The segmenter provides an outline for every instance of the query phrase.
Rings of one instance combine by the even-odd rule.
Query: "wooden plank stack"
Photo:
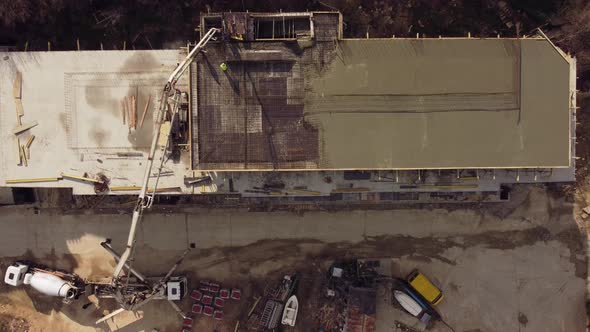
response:
[[[22,102],[22,73],[17,71],[13,84],[13,96],[15,104],[17,124],[13,129],[13,133],[16,137],[17,159],[17,165],[28,166],[30,159],[30,147],[35,137],[34,135],[30,135],[25,145],[21,145],[19,135],[38,125],[37,121],[25,123],[21,122],[24,115],[24,110]]]
[[[136,94],[131,96],[125,96],[121,102],[121,109],[122,119],[123,125],[127,124],[129,131],[134,130],[141,129],[145,120],[146,115],[151,101],[151,95],[149,95],[140,118],[138,116],[137,108],[138,100],[136,90]],[[138,124],[138,117],[140,122]]]

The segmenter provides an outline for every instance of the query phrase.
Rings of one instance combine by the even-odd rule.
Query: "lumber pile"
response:
[[[136,94],[129,96],[125,96],[121,101],[121,113],[122,121],[123,125],[127,125],[129,131],[133,130],[137,130],[142,128],[151,102],[151,95],[148,95],[148,99],[144,105],[143,110],[139,117],[138,110],[138,89],[136,86]]]
[[[16,138],[17,160],[17,165],[23,166],[27,167],[30,161],[30,148],[35,136],[30,134],[25,144],[21,144],[21,134],[27,133],[32,128],[38,125],[38,121],[34,121],[23,123],[22,119],[24,116],[24,110],[22,102],[22,73],[17,71],[13,84],[13,97],[15,105],[16,115],[16,125],[12,131]]]

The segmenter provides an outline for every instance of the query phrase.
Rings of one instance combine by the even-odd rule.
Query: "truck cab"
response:
[[[7,267],[4,280],[5,284],[13,286],[21,286],[24,282],[24,278],[29,269],[29,266],[18,262],[14,264]]]
[[[178,301],[182,300],[188,291],[187,282],[187,277],[173,277],[167,282],[166,287],[167,299],[173,301]]]
[[[437,287],[423,274],[417,270],[414,270],[408,275],[407,280],[410,285],[414,289],[425,299],[432,305],[437,305],[443,300],[444,296],[441,290]]]

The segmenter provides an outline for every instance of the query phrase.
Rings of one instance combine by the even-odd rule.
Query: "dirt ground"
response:
[[[328,267],[335,259],[354,258],[387,258],[395,262],[395,273],[402,276],[416,266],[428,274],[445,292],[446,298],[439,308],[445,320],[457,331],[581,331],[585,330],[586,240],[574,218],[574,205],[561,198],[562,194],[540,186],[518,186],[514,191],[512,200],[507,203],[445,209],[430,209],[424,206],[384,211],[307,212],[250,212],[239,210],[188,210],[170,214],[147,214],[138,236],[138,250],[133,264],[145,274],[163,275],[189,243],[196,244],[181,266],[179,273],[186,274],[195,286],[199,280],[215,280],[225,286],[243,288],[244,296],[241,302],[227,304],[224,322],[201,318],[196,320],[195,331],[233,331],[236,320],[245,317],[255,300],[267,288],[277,284],[285,274],[299,273],[302,279],[298,293],[301,305],[296,331],[317,331],[321,327],[315,317],[322,302],[322,282]],[[130,218],[128,214],[96,214],[91,210],[69,215],[48,210],[35,211],[3,207],[0,212],[0,225],[4,231],[0,235],[1,271],[16,258],[28,258],[90,278],[108,277],[115,263],[98,244],[105,238],[111,238],[116,249],[121,250],[126,237]],[[33,290],[2,285],[0,289],[0,331],[150,331],[154,328],[164,331],[179,331],[180,319],[166,302],[154,302],[138,313],[122,315],[96,327],[93,322],[114,307],[113,303],[82,299],[70,305],[61,304],[58,300],[41,296]],[[392,325],[384,318],[378,321],[378,331],[388,331]],[[445,326],[435,325],[433,331],[449,331]],[[188,299],[182,303],[182,309],[189,310],[191,303]],[[82,309],[82,304],[93,302],[87,309]]]

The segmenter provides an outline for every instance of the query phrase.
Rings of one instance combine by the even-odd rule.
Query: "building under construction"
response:
[[[159,192],[186,194],[214,193],[253,196],[331,197],[380,200],[421,200],[421,192],[433,197],[448,193],[499,193],[502,184],[532,182],[565,182],[574,180],[576,60],[556,47],[542,34],[524,38],[387,38],[345,39],[342,32],[342,16],[337,12],[306,12],[298,13],[210,13],[201,15],[200,30],[203,35],[213,27],[220,31],[193,62],[177,87],[184,92],[179,121],[172,123],[174,146],[159,178]],[[190,46],[182,50],[128,51],[13,52],[0,54],[0,123],[2,136],[0,178],[3,186],[73,188],[74,194],[133,194],[141,184],[141,171],[154,126],[153,113],[160,87]]]

